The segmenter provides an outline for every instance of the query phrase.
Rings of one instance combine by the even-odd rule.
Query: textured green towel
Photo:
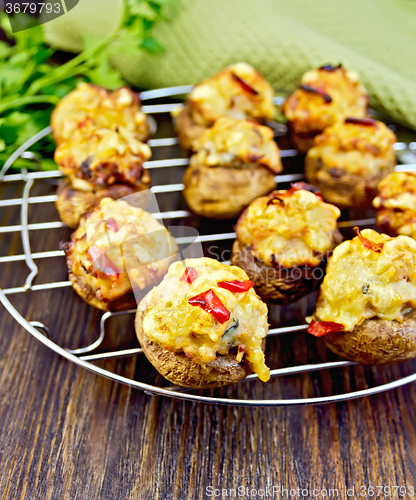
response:
[[[171,20],[156,27],[155,34],[166,48],[165,54],[154,56],[140,53],[136,55],[118,54],[113,61],[129,81],[143,88],[150,88],[195,83],[233,62],[247,61],[261,71],[276,89],[292,89],[306,70],[327,63],[342,63],[348,68],[357,70],[372,99],[372,106],[385,112],[398,121],[416,128],[416,0],[181,0],[173,9]]]

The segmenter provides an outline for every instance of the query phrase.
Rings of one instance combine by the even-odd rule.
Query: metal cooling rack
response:
[[[378,386],[336,395],[294,399],[244,399],[217,397],[195,394],[190,390],[174,386],[162,387],[138,381],[112,372],[94,365],[94,361],[131,356],[142,355],[141,347],[95,353],[102,344],[106,334],[106,323],[112,317],[135,314],[135,310],[116,312],[107,312],[101,315],[99,338],[88,346],[72,350],[63,347],[50,340],[48,326],[38,321],[31,321],[23,317],[7,298],[11,295],[61,288],[72,286],[69,281],[52,282],[37,284],[32,283],[38,272],[35,260],[46,259],[65,255],[62,251],[55,250],[32,253],[30,245],[30,232],[65,227],[61,221],[28,224],[29,205],[52,203],[56,201],[56,195],[50,195],[30,197],[30,191],[35,181],[55,179],[63,176],[60,171],[38,171],[7,174],[8,170],[19,157],[37,161],[37,156],[29,151],[31,146],[52,132],[49,126],[25,143],[9,158],[0,171],[0,181],[9,183],[23,181],[24,186],[21,198],[0,200],[0,207],[20,206],[20,224],[0,227],[0,233],[20,233],[24,252],[19,255],[0,256],[0,264],[25,261],[30,271],[22,286],[0,290],[0,301],[17,322],[42,343],[68,360],[99,375],[141,390],[151,395],[160,395],[198,402],[244,406],[284,406],[338,402],[375,394],[416,381],[416,373]],[[181,86],[147,91],[140,94],[143,104],[143,111],[147,114],[169,113],[179,103],[146,104],[150,100],[184,95],[190,92],[193,86]],[[271,370],[271,378],[351,366],[357,364],[350,361],[334,361],[281,368]],[[397,142],[395,148],[402,165],[398,165],[397,170],[416,170],[416,143]],[[181,167],[189,164],[188,158],[167,158],[145,162],[148,169]],[[201,235],[196,240],[202,242],[215,242],[235,239],[235,232]],[[155,195],[182,191],[183,186],[180,182],[175,184],[154,185],[151,189]],[[166,220],[179,219],[192,215],[186,210],[176,210],[152,214],[157,218]],[[153,150],[178,144],[177,137],[150,139],[149,144]],[[268,336],[305,331],[307,324],[270,329]],[[374,224],[375,218],[339,222],[339,228],[349,228],[357,225],[363,227]],[[302,173],[289,173],[276,176],[278,185],[304,179]],[[287,132],[286,127],[280,124],[272,124],[276,136],[282,136]],[[293,149],[281,149],[281,157],[286,158],[296,157],[298,153]],[[192,243],[195,239],[191,237],[176,238],[179,246]],[[244,382],[258,380],[257,374],[247,376]],[[284,97],[275,97],[275,104],[282,104]]]

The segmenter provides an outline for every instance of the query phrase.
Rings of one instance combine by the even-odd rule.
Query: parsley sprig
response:
[[[155,24],[165,18],[165,7],[177,0],[126,0],[126,9],[123,24],[117,32],[107,38],[99,40],[84,39],[85,50],[62,65],[53,59],[55,50],[47,46],[43,38],[42,28],[38,26],[16,33],[12,32],[8,18],[5,13],[0,13],[0,24],[10,43],[0,40],[0,168],[11,154],[32,136],[49,125],[51,112],[53,108],[62,97],[75,88],[80,81],[85,81],[99,85],[109,89],[114,89],[126,84],[119,72],[110,64],[111,51],[127,48],[131,51],[142,49],[158,55],[163,49],[152,36],[152,29]],[[41,156],[40,165],[42,169],[57,169],[52,157],[55,146],[49,135],[30,148]],[[14,168],[33,168],[33,162],[19,158],[14,164]]]

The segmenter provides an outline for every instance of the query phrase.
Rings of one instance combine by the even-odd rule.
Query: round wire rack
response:
[[[143,355],[139,345],[127,349],[116,346],[104,349],[107,321],[120,316],[132,316],[136,311],[108,312],[101,315],[98,338],[86,346],[70,349],[60,345],[52,339],[53,334],[43,322],[26,319],[9,300],[10,296],[25,293],[34,294],[39,291],[50,291],[71,287],[70,281],[49,281],[41,283],[34,283],[38,270],[37,262],[62,256],[62,267],[65,268],[63,252],[55,249],[32,252],[30,235],[37,231],[52,230],[65,227],[63,223],[57,220],[48,222],[29,223],[30,207],[52,205],[56,199],[56,194],[29,196],[34,183],[56,182],[62,175],[60,171],[23,170],[19,173],[7,173],[17,158],[24,158],[37,163],[39,159],[30,150],[32,145],[52,132],[49,126],[22,145],[6,162],[0,172],[0,183],[23,183],[22,197],[0,200],[0,207],[14,207],[20,211],[20,224],[0,226],[0,235],[20,233],[23,254],[0,255],[0,264],[11,265],[20,262],[25,262],[30,271],[22,285],[0,290],[0,301],[13,318],[41,343],[70,361],[96,374],[141,390],[150,395],[159,395],[197,402],[243,406],[286,406],[338,402],[375,394],[416,381],[416,373],[400,374],[393,380],[356,390],[320,396],[291,398],[252,398],[253,391],[247,390],[242,397],[216,395],[212,390],[192,390],[174,386],[146,382],[102,368],[93,363],[103,360]],[[176,200],[176,208],[172,209],[172,200],[166,202],[170,194],[176,193],[180,196],[183,186],[180,182],[164,184],[162,180],[173,177],[165,173],[174,171],[181,177],[189,161],[180,151],[176,137],[157,137],[148,141],[155,158],[144,165],[152,172],[152,190],[163,210],[166,205],[169,209],[153,215],[157,218],[178,224],[190,217],[198,227],[200,234],[197,240],[203,244],[230,245],[235,237],[232,227],[232,222],[204,221],[189,212],[181,201]],[[170,99],[175,96],[185,96],[193,86],[181,86],[141,92],[143,111],[148,114],[156,132],[156,123],[163,117],[157,136],[166,131],[172,132],[169,114],[179,103]],[[302,158],[291,148],[286,136],[287,129],[283,124],[271,123],[280,147],[285,168],[283,174],[275,177],[280,188],[304,178]],[[336,369],[343,370],[357,364],[344,359],[276,368],[271,370],[271,384],[275,378]],[[411,135],[405,135],[407,140],[394,144],[399,163],[396,169],[402,171],[416,170],[416,145]],[[339,223],[340,231],[349,231],[353,226],[370,227],[375,225],[374,213],[369,212],[362,213],[344,214]],[[275,311],[271,310],[272,316],[279,318],[276,322],[279,326],[269,330],[268,338],[305,331],[307,326],[304,321],[299,324],[283,324],[281,310],[286,309],[275,306]],[[308,305],[305,300],[297,305],[297,314],[293,315],[294,308],[290,309],[290,318],[304,318]],[[252,374],[238,384],[261,384],[256,374]],[[176,239],[179,246],[193,243],[194,237],[184,237]],[[282,103],[284,97],[275,97],[276,104]],[[390,123],[391,127],[400,132],[400,127]],[[47,209],[57,217],[57,212]],[[225,228],[225,231],[217,232],[219,228]],[[377,113],[371,112],[375,116],[380,117]],[[67,293],[75,293],[68,289]],[[314,302],[309,300],[309,306]]]

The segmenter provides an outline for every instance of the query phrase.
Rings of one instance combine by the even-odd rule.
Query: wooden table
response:
[[[371,498],[361,488],[407,486],[407,494],[400,498],[412,498],[410,487],[416,486],[416,385],[412,384],[390,392],[349,402],[321,406],[274,408],[242,408],[191,403],[163,397],[150,396],[95,375],[63,359],[30,336],[0,307],[0,490],[2,499],[59,500],[184,499],[229,498],[237,487],[238,498]],[[383,383],[415,372],[416,362],[385,368],[353,367],[278,378],[265,385],[260,382],[244,382],[235,387],[215,391],[216,395],[246,398],[278,398],[311,397],[361,389]],[[43,321],[50,329],[52,339],[62,346],[77,347],[90,343],[97,337],[100,314],[82,302],[70,288],[13,295],[11,300],[27,319]],[[298,332],[268,340],[268,363],[272,368],[336,359],[319,340]],[[99,367],[161,385],[162,379],[142,356],[100,361]],[[103,351],[111,345],[136,346],[131,317],[117,321],[111,321]],[[59,241],[68,238],[70,231],[62,229],[31,233],[32,251],[55,250]],[[28,272],[23,263],[0,264],[0,284],[2,288],[22,285]],[[37,282],[67,279],[62,257],[40,261]],[[294,325],[313,305],[312,297],[296,306],[272,311],[272,320]],[[9,233],[0,237],[0,256],[22,252],[19,233]],[[30,222],[58,220],[53,204],[31,206]],[[20,223],[18,209],[8,208],[0,211],[0,226]],[[1,199],[21,196],[21,186],[15,183],[1,186]],[[43,182],[35,184],[32,195],[52,194],[55,187]],[[384,489],[377,498],[395,498]],[[160,181],[178,182],[165,173]],[[226,228],[220,223],[215,226],[217,233]]]

